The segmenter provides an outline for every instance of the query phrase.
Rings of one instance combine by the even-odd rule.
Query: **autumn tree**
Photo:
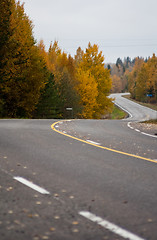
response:
[[[78,47],[77,52],[76,50],[75,61],[76,67],[79,63],[80,65],[80,63],[82,60],[84,53],[82,49],[80,48],[82,47]]]
[[[2,57],[2,63],[0,71],[1,78],[0,91],[4,103],[3,106],[3,114],[12,117],[31,117],[39,98],[41,88],[43,88],[45,84],[46,74],[44,61],[40,55],[37,46],[35,46],[35,41],[32,32],[33,27],[31,22],[28,17],[25,13],[23,4],[21,5],[19,1],[17,2],[8,0],[9,4],[4,6],[9,7],[9,22],[7,22],[9,31],[6,50]]]
[[[154,53],[153,56],[151,58],[147,59],[144,62],[144,59],[136,58],[135,63],[135,65],[132,71],[129,75],[129,90],[131,94],[132,98],[133,98],[139,101],[145,102],[149,101],[150,102],[157,102],[157,58]]]
[[[55,41],[53,45],[51,43],[48,53],[48,68],[51,73],[53,73],[55,86],[57,89],[62,105],[60,105],[60,112],[62,112],[62,117],[67,117],[68,115],[66,108],[71,107],[73,108],[74,117],[76,117],[78,112],[80,111],[79,102],[79,96],[77,92],[75,87],[76,83],[75,78],[75,63],[73,58],[69,55],[69,56],[64,52],[62,52],[58,45],[58,42]]]
[[[6,65],[8,60],[7,59],[5,56],[6,56],[9,46],[9,39],[12,33],[12,31],[10,27],[10,21],[12,5],[12,1],[5,0],[1,0],[0,3],[0,84],[2,84],[2,79],[4,78],[5,74],[5,73],[4,69]],[[0,114],[1,116],[4,111],[4,108],[5,100],[2,96],[2,86],[0,86]]]
[[[138,74],[136,88],[136,99],[143,102],[148,102],[146,101],[152,102],[156,102],[157,100],[157,58],[154,53],[152,57],[153,58],[149,58],[148,61],[144,62]]]
[[[114,93],[120,93],[122,89],[122,82],[120,77],[114,74],[111,78],[112,78],[112,87],[111,91]]]
[[[147,93],[152,95],[151,99],[149,100],[152,102],[157,102],[157,58],[154,53],[152,57],[152,58],[149,59],[146,64],[147,68],[148,76],[146,87],[147,89]]]
[[[81,109],[79,116],[82,118],[92,118],[95,112],[95,108],[97,107],[97,99],[98,93],[97,84],[94,77],[91,75],[90,71],[84,71],[80,68],[77,69],[76,78],[77,82],[76,89],[80,97],[80,102],[79,100],[80,107],[80,111]]]
[[[132,71],[130,73],[128,77],[128,87],[130,94],[131,92],[131,97],[134,99],[136,99],[136,92],[137,82],[138,74],[141,70],[141,68],[144,62],[144,59],[140,58],[137,57],[135,61],[135,64]]]
[[[58,42],[56,41],[54,41],[53,45],[51,41],[51,43],[48,51],[48,58],[47,65],[48,69],[51,73],[55,73],[57,64],[57,59],[60,54],[61,56],[61,50],[58,45]]]
[[[128,91],[128,78],[129,72],[131,72],[134,65],[134,60],[130,60],[132,59],[130,57],[126,57],[126,59],[125,57],[123,61],[121,58],[117,58],[116,64],[111,64],[111,74],[113,81],[117,78],[118,80],[119,78],[118,84],[119,88],[118,86],[118,91],[120,92],[124,92]],[[112,88],[112,92],[114,92],[114,88]],[[117,87],[116,90],[117,92]],[[116,78],[114,77],[116,76]],[[121,81],[121,85],[120,83]]]
[[[136,80],[136,84],[134,89],[135,95],[135,99],[139,101],[145,102],[147,97],[147,86],[148,72],[145,64],[143,63],[140,69],[140,70],[137,75]]]
[[[43,40],[40,40],[38,44],[37,43],[38,50],[39,48],[39,53],[43,60],[45,65],[47,66],[48,60],[48,55],[46,50],[45,49],[45,45]]]
[[[110,71],[104,67],[104,56],[102,55],[102,51],[99,52],[98,47],[99,46],[95,44],[92,46],[89,42],[88,47],[83,55],[82,60],[79,65],[80,70],[81,68],[85,73],[85,71],[90,72],[91,76],[95,79],[95,81],[97,84],[97,91],[98,93],[96,99],[97,103],[93,111],[93,117],[95,118],[99,118],[104,114],[110,111],[112,106],[112,102],[111,101],[107,96],[109,95],[111,88],[111,84],[112,84],[110,75]]]

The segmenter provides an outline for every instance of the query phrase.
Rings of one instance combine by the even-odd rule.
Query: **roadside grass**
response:
[[[108,119],[114,119],[112,120],[117,119],[123,119],[127,117],[129,115],[127,113],[122,110],[118,107],[114,105],[112,113],[109,115]]]

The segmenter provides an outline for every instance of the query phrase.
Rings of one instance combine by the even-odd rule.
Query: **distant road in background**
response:
[[[114,103],[125,111],[129,113],[130,119],[128,120],[137,121],[143,121],[152,119],[156,119],[157,117],[157,111],[151,109],[136,103],[125,98],[123,96],[127,94],[125,93],[119,93],[115,94],[111,94],[110,97],[115,98],[115,99]]]

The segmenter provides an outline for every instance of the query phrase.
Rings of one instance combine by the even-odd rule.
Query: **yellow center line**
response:
[[[157,163],[157,161],[147,158],[140,156],[136,156],[138,155],[128,153],[113,149],[99,145],[95,144],[79,138],[72,136],[66,133],[60,131],[55,128],[55,125],[59,124],[61,122],[66,121],[68,120],[61,120],[63,121],[58,121],[52,124],[51,126],[52,130],[54,130],[56,132],[65,136],[76,140],[87,144],[90,145],[94,146],[98,148],[99,148],[113,152],[124,155],[140,159],[151,162],[156,163]]]

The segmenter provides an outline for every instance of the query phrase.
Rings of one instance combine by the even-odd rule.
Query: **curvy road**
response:
[[[134,121],[142,121],[152,119],[156,119],[157,117],[157,111],[151,109],[144,106],[142,106],[138,104],[123,97],[121,96],[126,95],[126,93],[122,93],[124,94],[111,94],[110,97],[114,98],[115,102],[115,104],[127,112],[128,112],[130,119]]]
[[[0,240],[39,240],[43,239],[58,240],[121,240],[125,239],[136,240],[148,239],[157,240],[157,138],[142,134],[128,127],[128,123],[132,121],[155,117],[156,112],[146,109],[123,98],[117,94],[114,101],[130,113],[130,117],[126,120],[68,120],[64,121],[50,120],[4,120],[0,120]]]

